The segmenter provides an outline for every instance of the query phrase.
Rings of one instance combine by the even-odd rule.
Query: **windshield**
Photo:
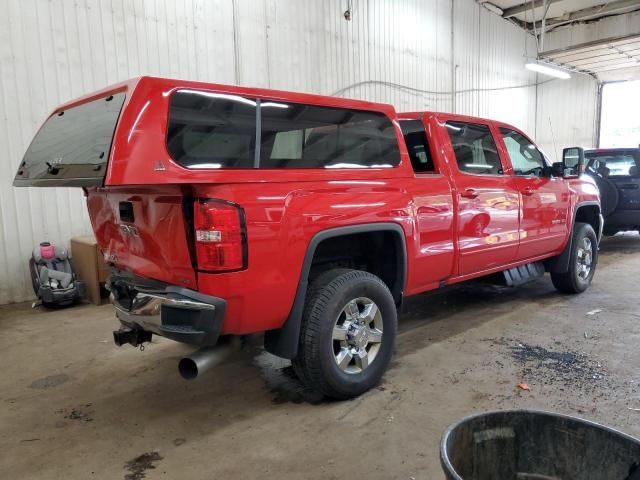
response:
[[[18,170],[14,182],[14,186],[88,186],[101,185],[104,178],[115,128],[125,97],[123,92],[83,104],[55,114],[49,118],[38,132],[29,147]]]

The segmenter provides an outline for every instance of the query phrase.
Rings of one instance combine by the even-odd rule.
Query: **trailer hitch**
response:
[[[138,328],[133,328],[122,326],[119,330],[113,331],[114,344],[119,347],[125,344],[129,344],[135,347],[141,346],[144,342],[150,342],[152,337],[152,332]]]

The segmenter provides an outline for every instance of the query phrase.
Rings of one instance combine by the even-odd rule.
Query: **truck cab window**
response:
[[[504,171],[497,150],[495,142],[488,125],[453,121],[448,121],[446,126],[453,148],[459,170],[463,172],[478,175],[503,175]]]
[[[514,174],[518,176],[543,176],[544,174],[546,163],[543,156],[533,143],[519,133],[513,130],[505,128],[500,128],[500,132],[503,138],[506,147],[514,170]]]
[[[435,167],[431,153],[423,124],[420,120],[405,120],[400,122],[400,126],[404,137],[408,152],[414,172],[419,173],[431,173],[435,172]]]

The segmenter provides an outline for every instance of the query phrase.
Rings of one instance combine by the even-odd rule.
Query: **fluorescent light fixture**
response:
[[[529,70],[537,72],[546,75],[562,79],[567,79],[571,78],[570,74],[564,70],[548,64],[537,61],[530,61],[525,64],[525,68]]]
[[[500,16],[503,16],[504,12],[501,8],[489,2],[485,2],[481,3],[481,5],[491,12],[496,14]]]

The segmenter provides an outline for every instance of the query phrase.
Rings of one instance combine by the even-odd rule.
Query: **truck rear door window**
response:
[[[125,99],[125,93],[119,93],[82,104],[57,113],[48,118],[36,135],[26,152],[13,184],[20,186],[93,186],[101,185],[104,178],[116,124]]]
[[[399,165],[400,157],[395,130],[389,118],[383,113],[289,103],[262,101],[260,106],[261,114],[261,151],[259,164],[261,168],[386,168]]]
[[[446,124],[447,131],[452,144],[458,167],[461,172],[469,173],[478,175],[503,175],[504,171],[497,150],[496,144],[488,125],[462,122],[456,121],[448,121]]]
[[[435,171],[435,168],[423,124],[420,120],[402,120],[400,124],[414,172],[419,173],[430,173]]]
[[[233,95],[191,90],[181,90],[173,94],[170,99],[169,118],[167,137],[167,149],[173,159],[182,166],[189,168],[252,168],[254,164],[254,156],[256,140],[256,100]]]

